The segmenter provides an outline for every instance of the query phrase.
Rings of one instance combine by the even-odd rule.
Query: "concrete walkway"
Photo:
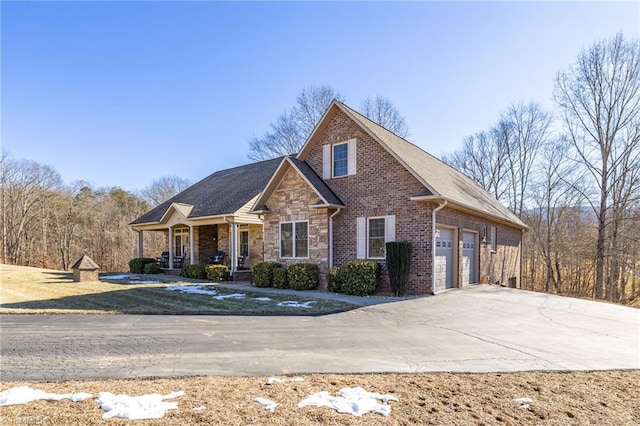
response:
[[[338,373],[462,371],[469,372],[501,372],[532,370],[592,370],[640,368],[640,310],[615,305],[490,286],[474,286],[429,297],[398,301],[383,300],[351,311],[315,317],[303,316],[155,316],[123,315],[25,315],[1,316],[1,335],[0,362],[3,380],[54,380],[199,375],[273,375],[287,373],[333,372]]]

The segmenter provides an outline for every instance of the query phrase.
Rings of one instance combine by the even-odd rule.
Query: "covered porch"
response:
[[[132,228],[138,233],[138,244],[137,251],[138,257],[162,258],[161,266],[166,272],[179,271],[183,264],[204,264],[219,263],[228,267],[231,278],[251,269],[256,264],[263,260],[263,239],[262,224],[260,220],[252,216],[242,217],[235,215],[227,215],[216,217],[189,219],[190,206],[173,204],[158,223],[139,224]],[[144,232],[164,232],[166,249],[161,253],[146,253],[144,245]],[[222,259],[213,257],[223,254]]]

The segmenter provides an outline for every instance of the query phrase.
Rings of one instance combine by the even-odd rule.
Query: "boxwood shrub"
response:
[[[140,274],[144,273],[145,265],[158,262],[155,258],[147,258],[143,257],[141,258],[134,258],[129,261],[129,267],[131,273]]]
[[[317,265],[305,263],[290,265],[287,270],[288,287],[295,290],[313,290],[317,288],[319,283],[319,269]]]
[[[288,288],[287,272],[288,272],[287,268],[282,265],[277,265],[272,269],[273,277],[273,287],[278,288],[284,289]]]
[[[340,268],[339,274],[341,287],[342,292],[349,295],[364,296],[373,294],[377,290],[378,282],[379,266],[377,262],[373,261],[353,261],[344,264]]]
[[[224,281],[228,280],[229,274],[228,268],[224,265],[214,265],[206,265],[206,275],[208,280],[215,281]]]
[[[156,274],[160,273],[160,267],[157,261],[152,263],[148,263],[144,265],[144,273],[147,274]]]
[[[192,265],[184,265],[181,269],[182,275],[188,278],[199,279],[206,279],[207,277],[206,266],[208,265],[202,264],[194,264]]]
[[[340,270],[341,271],[340,267],[332,267],[327,270],[328,291],[332,292],[341,293],[342,289]]]
[[[258,287],[273,287],[273,269],[277,267],[283,266],[276,262],[262,262],[255,265],[252,272],[252,279],[254,284]]]

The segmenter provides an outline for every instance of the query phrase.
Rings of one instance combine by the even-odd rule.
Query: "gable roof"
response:
[[[98,265],[86,254],[83,254],[70,269],[89,270],[95,270],[99,269]]]
[[[298,160],[304,160],[309,151],[312,142],[328,122],[328,117],[332,116],[338,111],[342,111],[379,143],[419,181],[423,184],[430,194],[428,198],[438,198],[446,200],[452,204],[497,218],[523,229],[528,228],[517,216],[510,211],[499,201],[470,178],[417,146],[400,137],[369,119],[341,102],[334,100],[325,113],[298,155]],[[418,196],[424,194],[414,194]]]
[[[233,214],[260,193],[272,176],[278,166],[282,162],[282,157],[277,158],[228,169],[216,172],[198,182],[131,222],[130,225],[160,223],[170,210],[175,209],[190,219]]]
[[[302,177],[309,186],[320,198],[322,202],[313,207],[344,207],[344,203],[339,198],[314,171],[308,164],[295,158],[294,156],[288,156],[283,159],[270,180],[256,201],[252,213],[259,213],[268,211],[266,204],[268,199],[276,189],[278,185],[288,170],[292,167]]]

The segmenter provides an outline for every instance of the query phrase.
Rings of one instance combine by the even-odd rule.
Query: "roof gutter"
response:
[[[432,210],[432,245],[431,243],[432,251],[431,284],[431,292],[433,296],[435,293],[435,271],[436,249],[435,251],[436,245],[436,212],[444,208],[448,204],[448,200],[442,200],[440,204],[436,208]]]

